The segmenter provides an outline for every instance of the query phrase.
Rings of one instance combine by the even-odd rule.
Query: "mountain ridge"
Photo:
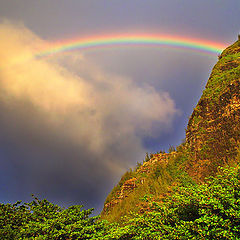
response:
[[[141,200],[146,195],[151,195],[156,201],[160,201],[172,192],[172,188],[184,182],[204,182],[206,177],[214,175],[218,172],[218,167],[234,163],[239,153],[240,133],[240,47],[240,38],[236,42],[224,50],[218,57],[218,61],[214,67],[201,97],[193,111],[190,117],[187,125],[185,141],[175,149],[171,149],[169,153],[160,152],[155,154],[147,155],[144,161],[133,170],[127,171],[106,199],[103,210],[101,214],[102,218],[111,221],[120,221],[121,217],[128,214],[131,211],[144,212],[145,204]]]

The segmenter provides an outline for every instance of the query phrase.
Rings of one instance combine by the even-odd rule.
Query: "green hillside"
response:
[[[148,157],[134,169],[125,173],[118,184],[107,197],[102,214],[102,218],[112,221],[120,221],[121,217],[128,214],[129,211],[144,212],[146,202],[139,200],[147,194],[157,201],[163,197],[171,194],[173,187],[183,184],[204,182],[206,177],[216,174],[219,166],[231,165],[235,162],[239,150],[240,130],[240,42],[239,40],[228,48],[219,56],[219,60],[213,69],[202,95],[189,120],[186,132],[186,141],[177,147],[176,151],[168,153],[163,153],[151,154],[150,159]]]

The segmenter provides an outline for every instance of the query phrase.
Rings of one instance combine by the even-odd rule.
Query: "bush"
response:
[[[127,232],[131,239],[217,239],[240,239],[240,167],[233,168],[219,168],[220,174],[215,177],[211,177],[206,184],[199,185],[195,184],[187,187],[183,186],[177,189],[175,194],[170,197],[164,199],[160,202],[148,201],[150,211],[141,214],[135,214],[129,219],[125,226],[121,228],[121,232],[126,235]],[[120,232],[119,228],[117,231]]]
[[[18,202],[14,204],[0,204],[0,239],[10,239],[8,240],[17,239],[64,239],[97,239],[102,236],[102,232],[105,228],[104,222],[97,221],[98,217],[89,217],[93,210],[94,209],[82,210],[83,205],[72,206],[66,209],[60,207],[45,200],[41,200],[34,198],[33,202],[22,204]]]
[[[148,152],[146,152],[145,161],[146,162],[148,162],[150,159]]]
[[[209,178],[206,184],[188,184],[188,186],[179,186],[173,195],[160,199],[154,200],[154,197],[144,197],[146,210],[143,214],[133,213],[129,216],[122,219],[121,225],[116,223],[110,224],[106,221],[101,221],[96,217],[88,217],[94,209],[83,210],[81,205],[74,206],[64,209],[45,200],[40,200],[36,198],[30,203],[0,204],[0,239],[33,239],[37,240],[44,239],[100,239],[117,239],[122,240],[127,239],[131,240],[144,239],[204,239],[208,240],[213,239],[240,239],[240,166],[235,167],[219,168],[219,174],[215,177]]]
[[[175,151],[176,151],[175,148],[175,147],[170,145],[168,152],[171,153]]]

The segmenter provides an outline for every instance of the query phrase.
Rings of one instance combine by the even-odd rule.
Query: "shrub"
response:
[[[185,186],[175,189],[176,193],[169,197],[164,199],[160,202],[148,201],[150,211],[140,214],[134,214],[123,227],[115,230],[131,237],[127,239],[210,239],[240,239],[240,169],[238,166],[230,168],[219,168],[220,173],[215,177],[209,178],[207,183],[201,185],[193,184],[187,187]]]
[[[98,217],[89,217],[93,210],[94,209],[82,210],[83,205],[78,205],[72,206],[66,209],[60,207],[45,200],[41,200],[34,198],[33,202],[21,204],[20,201],[14,204],[0,204],[0,239],[10,239],[8,240],[17,239],[64,239],[97,239],[101,237],[105,226],[104,222],[97,221]]]

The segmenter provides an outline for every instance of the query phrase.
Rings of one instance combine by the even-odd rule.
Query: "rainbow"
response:
[[[96,36],[92,37],[66,40],[48,44],[45,48],[36,54],[37,57],[42,57],[62,52],[76,50],[85,50],[103,48],[134,47],[142,46],[149,47],[170,47],[191,50],[207,54],[216,56],[216,54],[220,54],[227,45],[215,42],[211,42],[206,40],[200,39],[185,38],[177,36],[157,35],[122,35],[112,36]]]

